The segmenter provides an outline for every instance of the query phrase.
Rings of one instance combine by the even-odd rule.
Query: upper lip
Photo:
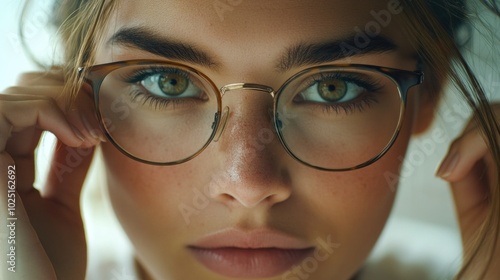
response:
[[[200,238],[188,247],[208,249],[225,248],[256,249],[270,248],[285,249],[305,249],[313,247],[308,243],[300,239],[276,230],[266,229],[245,230],[234,228],[229,228],[206,235]]]

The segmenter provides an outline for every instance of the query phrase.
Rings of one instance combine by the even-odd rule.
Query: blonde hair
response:
[[[445,81],[452,82],[475,113],[474,117],[480,125],[485,139],[493,156],[496,167],[500,170],[500,128],[490,107],[484,90],[462,55],[452,33],[458,22],[467,20],[462,1],[452,0],[443,1],[427,0],[402,1],[406,18],[403,27],[409,38],[419,38],[413,42],[423,64],[426,75],[426,89],[434,93],[441,92]],[[64,66],[67,83],[67,92],[72,98],[77,94],[82,84],[82,79],[77,74],[77,67],[92,65],[97,44],[102,37],[103,27],[117,4],[117,0],[81,0],[65,1],[57,0],[58,8],[53,21],[59,28],[59,33],[62,38],[65,50],[65,59]],[[480,253],[486,252],[487,259],[480,271],[482,279],[491,263],[500,231],[500,172],[497,172],[497,184],[492,190],[489,198],[490,210],[481,227],[477,230],[474,240],[464,248],[464,259],[462,267],[456,276],[457,279],[465,277],[482,261],[477,259]],[[493,0],[484,0],[483,3],[498,15],[500,14],[497,2]],[[449,12],[449,17],[441,20],[436,16],[436,7]]]
[[[117,1],[111,0],[55,0],[54,8],[56,11],[52,20],[52,24],[58,28],[57,32],[62,40],[64,51],[63,66],[66,82],[64,91],[68,98],[68,104],[70,104],[78,93],[83,83],[82,75],[79,75],[77,69],[81,67],[89,66],[94,60],[95,51],[97,44],[103,36],[101,27],[105,25],[111,14]],[[22,43],[27,52],[36,63],[40,66],[42,65],[31,54],[24,39],[22,24],[32,2],[31,0],[27,0],[21,15],[21,26],[19,30]]]

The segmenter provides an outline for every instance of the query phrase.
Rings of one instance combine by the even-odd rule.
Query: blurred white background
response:
[[[451,90],[438,113],[436,120],[430,132],[413,140],[406,161],[401,183],[393,213],[384,233],[372,255],[370,262],[391,265],[403,264],[406,270],[409,264],[415,268],[413,279],[425,279],[419,267],[435,267],[435,278],[447,275],[459,265],[461,252],[459,235],[449,188],[446,183],[434,176],[435,169],[445,154],[449,143],[459,133],[463,123],[467,118],[467,111],[461,101],[454,99]],[[18,22],[23,1],[13,0],[0,0],[0,63],[0,91],[14,84],[19,73],[38,69],[27,57],[20,43],[18,32]],[[123,246],[124,239],[116,222],[110,214],[105,195],[101,187],[103,180],[102,175],[93,171],[94,179],[86,186],[84,204],[86,217],[89,234],[90,250],[104,246]],[[26,21],[27,32],[26,36],[29,46],[38,58],[50,63],[56,53],[53,44],[57,41],[52,32],[47,32],[47,23],[50,18],[52,0],[38,0]],[[498,50],[477,36],[482,32],[476,32],[469,56],[474,60],[473,67],[479,70],[486,87],[492,93],[491,97],[499,100],[497,92],[500,88],[500,80],[498,66]],[[40,170],[44,170],[43,166],[50,158],[51,141],[44,141],[45,146],[39,153]],[[432,135],[445,132],[445,143],[433,140]],[[111,258],[119,251],[106,250],[109,255],[109,266],[113,266]],[[374,279],[389,279],[387,275],[380,274],[377,278],[374,273]],[[500,30],[500,26],[497,20],[492,30]]]

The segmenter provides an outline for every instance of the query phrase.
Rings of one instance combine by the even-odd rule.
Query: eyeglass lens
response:
[[[310,165],[330,169],[340,169],[353,167],[365,163],[380,154],[391,142],[398,127],[402,106],[398,84],[381,72],[364,69],[332,67],[300,74],[289,81],[277,92],[275,115],[278,132],[285,146],[294,157]],[[98,98],[98,108],[107,133],[120,148],[134,157],[151,162],[162,163],[182,161],[194,155],[204,148],[214,135],[219,107],[219,93],[208,80],[187,68],[158,64],[153,65],[129,65],[114,70],[107,74],[100,87]]]

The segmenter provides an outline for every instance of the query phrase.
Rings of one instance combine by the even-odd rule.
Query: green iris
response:
[[[189,82],[187,78],[181,75],[173,73],[168,73],[161,75],[158,80],[158,84],[162,92],[170,96],[176,96],[180,95],[185,92],[189,84]]]
[[[327,101],[334,102],[340,100],[346,95],[347,91],[347,85],[345,81],[338,79],[328,79],[321,81],[318,85],[318,91],[321,97],[322,98]]]

